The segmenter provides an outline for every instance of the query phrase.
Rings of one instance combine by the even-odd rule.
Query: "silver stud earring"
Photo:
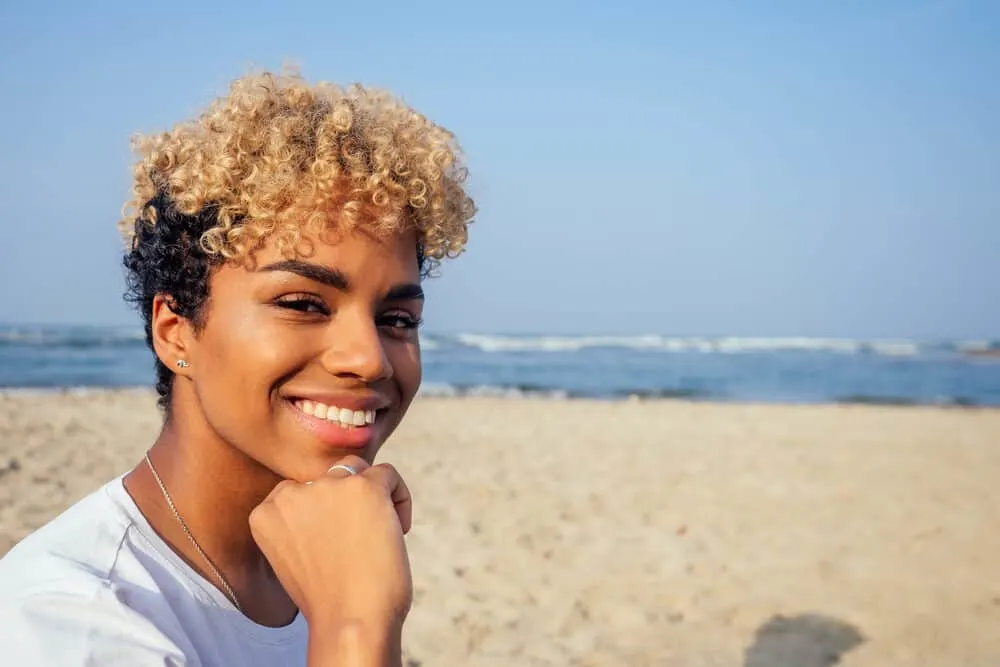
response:
[[[178,359],[176,362],[176,366],[179,368],[187,368],[191,365],[186,360],[182,359]]]

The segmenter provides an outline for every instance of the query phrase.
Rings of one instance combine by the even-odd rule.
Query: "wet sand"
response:
[[[415,529],[408,538],[417,594],[405,635],[408,665],[650,665],[788,667],[911,665],[998,665],[1000,655],[1000,410],[920,407],[723,405],[667,401],[625,402],[429,398],[419,400],[381,456],[401,469],[416,497]],[[0,554],[31,530],[110,478],[134,465],[157,432],[159,418],[149,391],[102,391],[81,393],[0,392]]]

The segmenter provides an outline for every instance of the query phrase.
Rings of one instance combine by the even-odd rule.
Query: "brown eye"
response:
[[[422,320],[408,313],[401,313],[391,313],[381,316],[378,321],[378,327],[389,329],[392,334],[405,336],[414,333],[422,323]]]
[[[329,314],[329,310],[321,299],[310,295],[295,295],[278,299],[275,304],[282,308],[302,313],[311,314]]]

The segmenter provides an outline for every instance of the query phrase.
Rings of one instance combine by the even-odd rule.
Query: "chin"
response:
[[[355,423],[346,423],[338,419],[329,419],[310,414],[308,410],[303,410],[299,402],[285,401],[295,435],[294,440],[302,441],[304,435],[312,443],[311,450],[317,452],[324,461],[334,461],[349,455],[356,455],[371,463],[387,437],[398,422],[398,412],[394,407],[356,412]]]

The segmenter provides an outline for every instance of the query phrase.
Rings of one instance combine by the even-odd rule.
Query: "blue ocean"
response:
[[[424,395],[466,395],[622,398],[633,396],[720,401],[805,403],[818,402],[1000,406],[1000,340],[931,341],[794,338],[698,338],[661,335],[609,336],[495,335],[474,333],[422,334],[425,368]],[[33,388],[131,387],[152,385],[152,358],[138,328],[0,325],[0,387]]]

